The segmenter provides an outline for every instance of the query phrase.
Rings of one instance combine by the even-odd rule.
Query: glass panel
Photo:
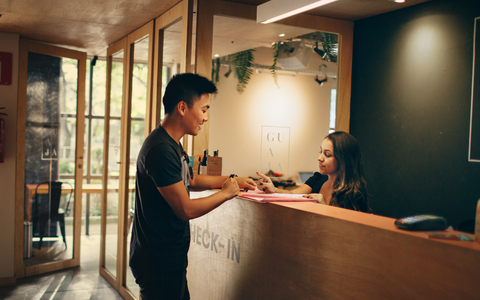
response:
[[[89,240],[82,237],[82,250],[89,251],[90,248],[99,248],[100,238],[100,213],[98,213],[97,208],[101,203],[102,179],[103,162],[104,118],[105,109],[106,69],[107,65],[105,60],[95,60],[94,66],[92,66],[92,60],[87,61],[87,71],[88,79],[93,78],[92,82],[88,81],[86,93],[87,97],[86,102],[85,129],[84,172],[84,178],[82,208],[83,220],[82,225],[83,227],[81,232],[90,236]],[[92,259],[91,254],[87,259]],[[90,83],[92,89],[90,90]]]
[[[132,77],[131,122],[130,145],[130,151],[129,178],[128,208],[127,220],[128,228],[126,243],[128,254],[130,250],[131,228],[131,224],[134,208],[135,200],[134,187],[135,181],[136,163],[137,157],[144,140],[145,134],[145,119],[147,107],[148,57],[149,41],[149,37],[147,36],[134,43],[134,61]],[[139,295],[139,288],[135,281],[130,268],[127,267],[127,279],[126,286],[134,295]],[[126,266],[128,266],[128,255],[126,257]]]
[[[164,39],[162,55],[163,55],[162,77],[162,81],[161,98],[162,100],[165,90],[167,84],[173,76],[178,73],[180,69],[181,57],[181,43],[182,27],[182,23],[183,22],[179,21],[164,29]],[[164,117],[164,110],[162,105],[161,107],[160,117],[162,121]]]
[[[74,189],[75,185],[74,173],[75,169],[76,131],[78,64],[77,60],[69,59],[30,52],[28,56],[26,131],[25,156],[25,182],[26,186],[24,236],[25,247],[24,256],[24,267],[73,258]]]
[[[121,124],[120,118],[122,109],[123,81],[123,72],[124,68],[123,63],[124,52],[122,51],[113,56],[111,75],[110,103],[110,118],[109,127],[110,133],[108,151],[108,163],[107,170],[108,178],[107,184],[108,188],[107,199],[107,205],[106,209],[107,215],[106,233],[105,240],[105,267],[113,276],[117,276],[117,258],[118,212],[119,194],[118,192],[120,167],[119,162],[120,162]]]
[[[92,100],[91,107],[92,105],[92,110],[91,114],[94,116],[104,116],[105,112],[105,99],[106,75],[106,71],[107,65],[106,60],[97,60],[94,67],[92,89]]]
[[[90,145],[90,141],[88,137],[89,130],[91,122],[87,115],[86,117],[84,127],[84,133],[85,131],[84,138],[84,163],[83,174],[84,178],[87,178],[88,176],[88,163],[90,154],[88,150]]]
[[[104,119],[91,119],[92,126],[90,139],[91,143],[90,175],[96,176],[100,176],[103,171],[103,151],[104,143],[103,145],[104,135]]]
[[[218,89],[218,93],[211,98],[211,104],[209,124],[209,145],[211,151],[218,150],[221,155],[227,157],[258,157],[258,150],[254,148],[239,149],[236,145],[240,142],[251,143],[250,137],[242,138],[242,130],[246,130],[254,136],[261,136],[262,126],[290,128],[291,132],[296,132],[294,142],[284,146],[289,150],[288,158],[281,162],[274,160],[271,155],[260,154],[260,164],[255,160],[238,162],[223,168],[222,172],[227,175],[233,171],[246,176],[254,176],[254,170],[264,173],[271,171],[285,174],[285,178],[296,176],[299,172],[318,171],[317,156],[322,137],[326,136],[330,129],[331,90],[336,88],[338,35],[319,31],[308,28],[294,27],[275,23],[264,25],[251,20],[218,16],[214,16],[214,35],[212,49],[212,77]],[[246,70],[252,70],[248,82],[244,76],[240,81],[239,76],[250,72],[241,72],[242,67]],[[242,117],[239,111],[249,111],[249,118]],[[251,66],[243,64],[251,58]],[[247,83],[242,86],[243,79]],[[259,166],[265,166],[260,171]]]

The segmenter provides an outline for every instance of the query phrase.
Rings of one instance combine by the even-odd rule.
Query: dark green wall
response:
[[[428,213],[442,215],[456,228],[461,221],[474,218],[477,201],[480,197],[480,163],[468,162],[468,155],[473,55],[474,17],[480,17],[480,0],[433,0],[429,2],[355,22],[350,132],[357,138],[361,146],[366,168],[371,207],[374,213],[395,218],[416,214]]]

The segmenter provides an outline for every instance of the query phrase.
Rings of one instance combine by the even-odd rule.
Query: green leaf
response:
[[[273,45],[272,43],[273,57],[273,63],[271,67],[269,69],[274,79],[275,84],[279,87],[277,79],[278,79],[277,73],[276,73],[278,53],[279,51],[279,45],[276,41]]]
[[[253,73],[254,60],[253,49],[249,49],[249,50],[238,52],[231,55],[231,64],[236,77],[238,78],[237,90],[240,94],[244,91]]]

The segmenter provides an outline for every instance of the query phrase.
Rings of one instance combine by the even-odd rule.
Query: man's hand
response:
[[[254,183],[253,179],[246,177],[235,177],[236,181],[237,181],[240,188],[247,190],[255,190],[256,186],[255,181]]]
[[[240,190],[238,182],[234,179],[233,178],[229,178],[223,183],[222,190],[220,191],[224,192],[229,199],[234,197],[239,194]]]

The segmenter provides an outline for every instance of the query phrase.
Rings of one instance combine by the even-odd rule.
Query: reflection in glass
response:
[[[120,118],[122,109],[123,83],[123,72],[124,68],[123,63],[124,52],[122,51],[113,56],[111,75],[110,102],[110,120],[108,125],[110,133],[109,137],[108,156],[108,160],[107,171],[107,185],[108,189],[106,205],[106,220],[105,253],[105,267],[115,278],[117,274],[117,251],[118,247],[117,243],[118,239],[118,211],[119,195],[118,191],[119,183],[120,164],[121,122]]]
[[[28,57],[26,127],[25,156],[25,193],[24,240],[25,248],[32,251],[24,251],[24,267],[73,258],[73,245],[74,201],[73,193],[75,186],[74,173],[75,169],[76,129],[78,60],[70,59],[29,52]]]

